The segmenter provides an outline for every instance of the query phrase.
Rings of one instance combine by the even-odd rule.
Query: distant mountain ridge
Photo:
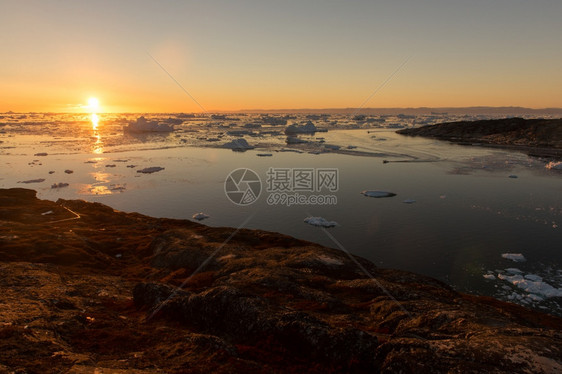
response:
[[[470,107],[424,107],[402,108],[330,108],[316,109],[312,108],[296,109],[253,109],[230,111],[220,111],[227,113],[285,113],[344,114],[394,115],[399,114],[446,114],[491,115],[560,115],[562,118],[562,108],[530,108],[515,106],[504,106],[500,107],[482,106],[472,106]]]

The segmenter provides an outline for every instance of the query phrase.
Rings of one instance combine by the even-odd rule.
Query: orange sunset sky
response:
[[[435,0],[419,1],[188,1],[151,2],[147,1],[19,1],[1,0],[0,5],[0,51],[0,111],[84,112],[89,97],[97,97],[102,112],[200,112],[200,108],[149,55],[152,55],[207,111],[256,109],[357,107],[403,63],[408,61],[365,106],[372,107],[522,106],[535,108],[562,107],[562,44],[562,2],[541,0],[531,2],[506,0],[488,1]]]

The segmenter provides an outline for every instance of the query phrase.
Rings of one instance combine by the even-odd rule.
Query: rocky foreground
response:
[[[537,119],[505,118],[507,119],[451,122],[428,126],[398,130],[397,133],[405,135],[428,137],[469,145],[478,145],[497,146],[520,150],[532,156],[546,157],[558,159],[562,159],[562,119]]]
[[[371,280],[345,253],[282,235],[254,230],[242,230],[223,246],[235,229],[212,228],[188,221],[161,219],[115,211],[102,204],[60,200],[56,202],[38,200],[31,189],[0,189],[0,372],[42,373],[57,372],[86,373],[232,372],[255,373],[288,372],[396,372],[409,373],[440,372],[549,373],[562,371],[562,319],[489,298],[460,294],[434,279],[398,270],[380,269],[362,258],[354,258],[375,277]]]

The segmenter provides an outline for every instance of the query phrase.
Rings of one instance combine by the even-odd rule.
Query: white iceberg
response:
[[[539,277],[531,274],[524,277],[520,274],[510,275],[502,274],[498,274],[498,278],[506,281],[528,293],[533,294],[539,297],[544,297],[548,298],[553,297],[562,297],[562,289],[556,288],[545,282]],[[529,275],[532,279],[528,279]],[[541,280],[532,280],[534,279],[541,279]]]
[[[122,129],[126,132],[140,133],[145,132],[170,132],[174,131],[174,126],[167,124],[160,124],[156,121],[148,121],[144,116],[140,116],[136,121],[130,123]]]
[[[511,260],[515,262],[522,262],[526,261],[526,258],[520,253],[503,253],[501,256],[506,259]]]
[[[231,149],[236,151],[253,149],[254,147],[248,144],[248,142],[243,138],[238,138],[226,143],[221,146],[225,148]]]
[[[285,130],[285,134],[297,134],[310,133],[314,133],[318,131],[318,128],[310,121],[303,125],[294,124],[287,126]]]
[[[149,174],[160,171],[166,169],[162,167],[149,167],[143,169],[137,170],[137,173],[142,173]]]
[[[545,166],[547,169],[556,170],[562,170],[562,161],[558,162],[550,162]]]
[[[209,218],[210,216],[201,212],[200,212],[193,215],[192,218],[199,221]]]
[[[360,193],[364,195],[364,196],[376,198],[392,197],[397,195],[396,194],[391,192],[383,191],[364,190]]]
[[[319,227],[333,227],[338,226],[338,223],[334,221],[329,221],[322,217],[308,217],[304,219],[304,222],[311,225]]]

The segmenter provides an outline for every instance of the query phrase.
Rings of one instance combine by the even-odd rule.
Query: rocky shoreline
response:
[[[275,233],[241,229],[229,240],[235,229],[213,228],[189,221],[153,218],[134,213],[121,213],[101,204],[74,200],[45,201],[37,199],[35,190],[5,189],[0,193],[0,372],[70,372],[77,373],[108,372],[116,373],[227,372],[261,373],[278,372],[377,372],[430,373],[447,372],[548,373],[562,370],[562,319],[490,298],[461,294],[437,280],[403,271],[378,268],[365,259]],[[357,263],[374,277],[362,271]]]
[[[472,121],[449,122],[428,126],[398,130],[397,133],[404,135],[428,137],[445,140],[464,145],[474,145],[507,148],[520,151],[532,156],[550,158],[558,160],[562,160],[562,119],[537,119],[507,118],[503,119]]]

